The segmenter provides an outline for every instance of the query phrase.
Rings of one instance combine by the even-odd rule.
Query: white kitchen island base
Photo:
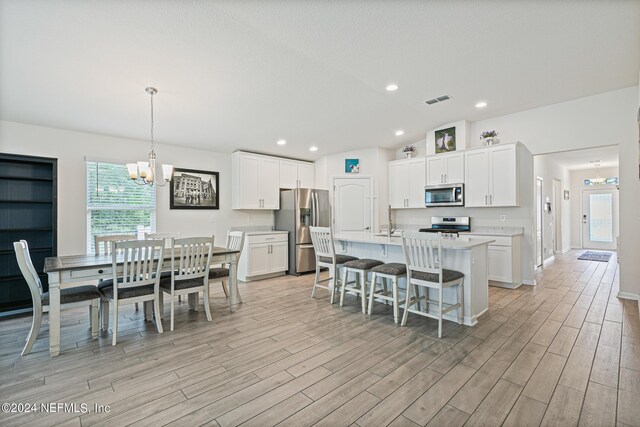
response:
[[[459,238],[444,238],[443,243],[443,267],[464,273],[464,324],[470,326],[476,325],[478,318],[488,310],[488,258],[487,253],[488,245],[492,240],[485,238],[461,237]],[[394,262],[405,263],[402,247],[401,238],[393,237],[389,238],[376,236],[369,234],[356,233],[352,234],[335,234],[336,252],[362,258],[375,259],[387,263]],[[453,304],[457,302],[457,290],[453,288],[444,289],[444,303]],[[457,311],[455,310],[442,317],[447,320],[457,321]],[[430,291],[429,299],[437,301],[437,292]],[[399,288],[406,289],[406,280],[402,278],[399,284]],[[400,304],[404,304],[404,300],[400,300]]]

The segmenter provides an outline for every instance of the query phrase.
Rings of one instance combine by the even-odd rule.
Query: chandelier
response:
[[[129,176],[137,185],[148,185],[152,187],[155,184],[162,186],[166,185],[171,179],[173,171],[173,166],[168,164],[162,166],[163,181],[157,180],[156,165],[156,155],[154,149],[154,121],[153,98],[156,93],[157,95],[157,89],[152,87],[148,87],[144,90],[151,96],[151,150],[149,153],[148,161],[139,161],[136,163],[131,163],[127,164]]]

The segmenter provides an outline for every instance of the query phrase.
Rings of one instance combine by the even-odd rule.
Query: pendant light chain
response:
[[[153,153],[154,149],[154,114],[153,99],[154,93],[152,90],[150,98],[151,110],[151,150]]]

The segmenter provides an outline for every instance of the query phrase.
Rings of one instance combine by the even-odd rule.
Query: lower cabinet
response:
[[[242,254],[238,266],[238,279],[244,282],[272,277],[279,275],[283,275],[288,268],[288,233],[275,233],[271,234],[246,235]]]
[[[521,236],[502,236],[482,235],[495,241],[488,246],[488,279],[492,281],[491,285],[509,288],[516,288],[522,284],[521,263]]]

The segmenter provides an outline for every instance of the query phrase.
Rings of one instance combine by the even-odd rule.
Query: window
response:
[[[142,186],[135,184],[130,178],[125,164],[87,161],[87,253],[95,253],[94,242],[94,236],[112,234],[136,234],[142,239],[145,232],[155,232],[155,189],[146,185]]]
[[[618,177],[611,177],[605,179],[601,178],[597,178],[587,179],[584,180],[584,185],[586,186],[601,185],[618,185],[619,181]]]

